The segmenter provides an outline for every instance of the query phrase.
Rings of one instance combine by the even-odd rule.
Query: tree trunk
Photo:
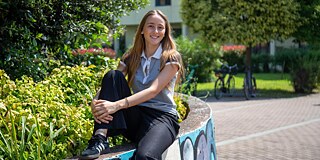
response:
[[[245,63],[246,61],[245,67],[246,65],[245,72],[246,74],[245,75],[248,81],[249,93],[252,94],[252,83],[251,79],[252,75],[251,68],[251,58],[252,50],[252,46],[250,43],[249,47],[246,48],[246,58]]]
[[[245,66],[246,66],[245,70],[250,72],[251,70],[251,59],[252,49],[252,45],[250,44],[246,49],[246,54],[245,58],[246,56],[245,63],[246,61]]]

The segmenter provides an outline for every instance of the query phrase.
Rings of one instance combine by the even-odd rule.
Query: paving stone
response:
[[[241,97],[236,97],[232,98],[228,97],[216,101],[212,96],[204,100],[210,105],[213,112],[213,116],[215,123],[215,135],[217,146],[217,156],[219,160],[238,159],[284,160],[299,159],[307,160],[320,159],[320,94],[311,94],[313,95],[291,98],[269,99],[256,98],[249,100],[245,100]]]

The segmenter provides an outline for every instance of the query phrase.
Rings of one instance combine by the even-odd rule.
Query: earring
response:
[[[143,31],[140,33],[143,34]]]

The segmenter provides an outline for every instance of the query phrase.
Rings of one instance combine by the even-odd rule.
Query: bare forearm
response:
[[[149,88],[142,91],[130,96],[125,99],[122,99],[118,101],[116,101],[116,103],[120,109],[128,108],[139,104],[144,102],[154,97],[159,93],[155,90],[152,90],[152,88]]]

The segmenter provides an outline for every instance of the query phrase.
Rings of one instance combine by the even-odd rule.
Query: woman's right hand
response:
[[[92,103],[91,104],[91,110],[93,114],[94,119],[97,123],[101,124],[102,122],[104,123],[108,123],[113,120],[113,117],[111,115],[107,114],[106,114],[103,116],[99,116],[99,117],[94,114],[94,113],[96,110],[97,104],[98,106],[97,101],[99,100],[93,99]]]

